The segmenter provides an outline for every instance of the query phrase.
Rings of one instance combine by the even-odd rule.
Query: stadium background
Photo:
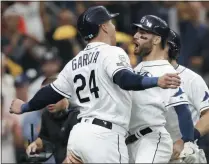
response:
[[[167,21],[172,29],[178,32],[181,36],[182,46],[181,52],[178,60],[180,64],[190,68],[201,75],[209,86],[209,2],[158,2],[154,1],[142,2],[118,2],[90,1],[86,2],[78,1],[41,2],[17,1],[1,1],[1,8],[1,84],[2,88],[1,101],[1,113],[2,131],[1,135],[2,143],[2,157],[4,161],[21,162],[21,156],[30,137],[30,124],[34,124],[35,138],[40,130],[40,121],[41,111],[31,113],[20,116],[16,116],[9,114],[9,106],[13,98],[17,97],[25,101],[29,100],[36,92],[39,88],[44,77],[50,76],[59,72],[67,62],[75,56],[85,45],[78,33],[76,29],[76,22],[78,15],[91,5],[105,5],[111,12],[118,12],[121,14],[114,21],[117,27],[117,44],[126,50],[131,60],[131,63],[133,67],[141,60],[133,55],[133,46],[131,43],[131,32],[130,25],[134,20],[138,20],[143,16],[147,14],[151,14],[159,16]],[[209,148],[208,137],[206,137],[200,144],[207,152]]]

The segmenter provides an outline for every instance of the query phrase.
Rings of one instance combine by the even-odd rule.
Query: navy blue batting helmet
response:
[[[172,30],[170,30],[168,39],[169,51],[169,57],[173,59],[176,59],[180,51],[181,45],[180,37],[177,33]]]
[[[99,31],[99,26],[109,20],[119,15],[119,13],[115,13],[113,14],[109,13],[109,11],[103,6],[96,6],[88,8],[85,12],[80,15],[77,22],[77,26],[78,30],[82,36],[86,41],[90,40],[97,36]]]
[[[165,21],[158,17],[153,15],[146,15],[141,18],[140,23],[133,23],[133,27],[137,27],[146,31],[162,37],[163,38],[167,38],[169,34],[170,29],[169,29],[168,25]]]

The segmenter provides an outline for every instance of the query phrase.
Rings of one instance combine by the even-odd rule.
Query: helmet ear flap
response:
[[[81,27],[79,31],[80,31],[81,35],[83,36],[86,41],[88,41],[97,36],[99,31],[99,26],[93,23],[88,21],[86,14],[84,14],[82,18],[82,23],[80,24],[83,24],[78,27]],[[88,33],[91,32],[91,34]]]
[[[88,22],[85,28],[85,30],[90,31],[91,31],[91,34],[83,36],[85,37],[83,38],[87,41],[92,39],[98,35],[99,31],[99,26],[95,24],[89,23]]]
[[[166,45],[167,40],[163,37],[161,37],[161,48],[164,49]]]
[[[169,46],[169,48],[168,55],[170,59],[175,59],[173,60],[177,59],[178,55],[180,51],[178,48],[178,46],[177,48],[174,44],[170,43]]]

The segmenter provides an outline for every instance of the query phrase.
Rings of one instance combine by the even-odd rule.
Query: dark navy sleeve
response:
[[[23,104],[21,109],[22,111],[22,113],[36,111],[36,110],[40,110],[46,107],[46,106],[50,104],[54,104],[63,99],[64,97],[64,96],[54,90],[51,86],[51,84],[40,89],[28,103]]]
[[[194,141],[194,127],[192,119],[191,113],[187,104],[181,104],[183,105],[174,106],[176,112],[178,117],[179,125],[182,136],[182,138],[184,141],[185,142]]]
[[[121,88],[125,90],[133,90],[133,91],[149,89],[150,88],[157,87],[158,85],[158,77],[144,77],[140,75],[134,73],[126,69],[124,69],[119,71],[114,75],[113,79],[114,83],[118,85]]]

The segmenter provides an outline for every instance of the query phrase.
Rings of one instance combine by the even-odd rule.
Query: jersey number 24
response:
[[[74,79],[74,83],[78,83],[76,82],[80,79],[82,83],[81,86],[77,87],[76,92],[78,98],[80,102],[80,103],[84,103],[90,101],[89,97],[81,98],[80,94],[78,93],[83,90],[84,90],[84,89],[86,86],[86,81],[85,77],[81,74],[79,74],[75,76]],[[99,94],[98,93],[99,89],[96,85],[95,75],[95,71],[93,69],[90,74],[89,83],[90,92],[93,93],[94,93],[95,97],[95,98],[99,98]]]

